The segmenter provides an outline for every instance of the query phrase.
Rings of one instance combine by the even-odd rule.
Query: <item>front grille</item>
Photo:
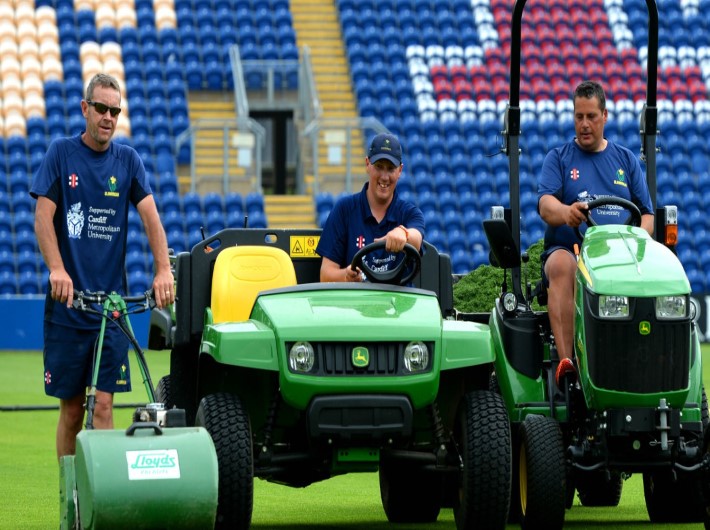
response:
[[[600,388],[635,393],[653,393],[680,390],[687,387],[690,361],[690,320],[680,321],[658,321],[655,317],[654,298],[639,298],[634,300],[632,319],[624,321],[602,320],[591,314],[590,307],[596,300],[590,301],[585,312],[585,328],[589,369],[593,383]],[[643,321],[649,321],[652,333],[646,335],[639,334],[639,324]]]
[[[407,343],[401,342],[390,343],[386,342],[317,342],[312,344],[315,354],[315,366],[309,375],[334,376],[386,376],[405,375],[402,366],[403,353]],[[352,355],[353,349],[359,347],[366,347],[369,353],[369,364],[362,368],[354,366],[352,362]],[[426,342],[430,354],[429,368],[422,373],[430,372],[433,361],[434,351],[434,342]],[[286,343],[286,351],[288,352],[294,343]]]

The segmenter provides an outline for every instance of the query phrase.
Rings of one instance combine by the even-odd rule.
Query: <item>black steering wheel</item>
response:
[[[586,222],[588,226],[596,226],[598,225],[589,214],[594,209],[602,206],[613,205],[619,206],[629,211],[630,215],[622,224],[640,227],[641,225],[642,214],[636,204],[626,199],[619,197],[609,196],[592,200],[587,203],[588,207],[586,218]],[[575,232],[580,241],[584,239],[577,225]]]
[[[420,272],[421,264],[421,256],[415,247],[407,243],[402,250],[405,254],[404,258],[400,262],[394,269],[385,271],[376,271],[363,262],[363,258],[367,255],[385,247],[386,241],[378,241],[365,246],[356,253],[351,263],[351,268],[363,271],[367,279],[373,283],[385,283],[395,285],[405,285]],[[412,266],[407,274],[405,273],[410,265]]]

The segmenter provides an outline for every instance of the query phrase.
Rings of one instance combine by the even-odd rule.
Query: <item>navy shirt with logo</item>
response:
[[[383,220],[379,224],[371,212],[366,193],[370,183],[366,183],[361,192],[339,199],[329,215],[316,251],[321,256],[326,257],[342,267],[349,265],[357,252],[366,245],[373,243],[375,239],[383,237],[391,230],[400,225],[418,230],[424,238],[424,219],[421,210],[412,203],[399,199],[396,189],[391,203]],[[365,261],[372,270],[383,271],[391,269],[402,258],[401,253],[390,253],[383,249],[365,257]]]
[[[652,203],[646,180],[638,159],[629,149],[608,140],[606,149],[599,152],[591,152],[581,149],[573,140],[561,146],[553,149],[545,157],[538,185],[538,202],[543,195],[552,195],[564,204],[570,205],[576,202],[588,202],[595,199],[612,196],[627,199],[638,206],[642,214],[653,214]],[[564,246],[572,250],[574,243],[580,243],[572,228],[566,225],[556,227],[548,226],[545,235],[545,249],[555,246]],[[613,205],[593,210],[590,215],[597,224],[623,223],[630,213],[624,209]]]
[[[80,290],[126,293],[126,280],[125,261],[129,204],[136,205],[151,192],[142,160],[133,148],[112,141],[107,151],[97,152],[87,146],[78,135],[70,138],[57,139],[52,142],[35,176],[30,192],[33,197],[43,196],[53,201],[57,206],[54,221],[61,256],[66,270],[73,282],[75,289]],[[54,302],[48,294],[44,319],[58,324],[89,329],[98,326],[99,318],[87,313],[65,308],[66,304]]]

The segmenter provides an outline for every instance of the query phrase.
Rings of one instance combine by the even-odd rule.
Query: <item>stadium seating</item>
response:
[[[142,157],[172,247],[185,250],[218,227],[242,225],[247,214],[249,226],[266,226],[262,195],[201,197],[179,190],[174,145],[175,137],[189,126],[188,90],[232,90],[228,46],[239,43],[243,59],[299,59],[289,0],[188,0],[99,3],[80,9],[70,0],[45,0],[28,9],[23,1],[7,4],[13,15],[2,23],[14,29],[15,45],[0,46],[2,83],[0,123],[0,249],[14,256],[13,268],[31,274],[29,251],[34,253],[39,282],[18,276],[0,281],[0,291],[31,292],[44,284],[41,259],[30,223],[35,201],[28,196],[28,188],[51,139],[83,130],[80,102],[87,73],[98,67],[115,74],[124,82],[126,107],[115,140],[134,146]],[[465,272],[488,260],[480,225],[492,204],[508,205],[507,158],[499,155],[503,113],[508,96],[509,21],[512,3],[502,0],[451,0],[373,1],[336,0],[358,108],[362,116],[375,116],[402,138],[406,167],[398,186],[399,193],[417,202],[426,215],[427,239],[451,255],[455,270]],[[606,135],[639,153],[638,119],[645,92],[647,17],[644,0],[592,1],[527,6],[523,33],[521,99],[521,193],[523,240],[526,245],[541,238],[543,226],[536,214],[536,179],[547,151],[574,136],[570,92],[575,83],[588,76],[600,79],[607,86],[609,114]],[[710,100],[710,26],[707,0],[662,2],[659,38],[659,107],[658,204],[677,203],[687,251],[681,253],[694,289],[708,288],[708,222],[699,217],[710,197]],[[131,213],[129,252],[150,252],[141,226]],[[322,226],[337,196],[313,197],[318,221]],[[264,88],[264,72],[246,69],[246,83],[251,90]],[[275,71],[275,78],[293,90],[299,81],[295,70]],[[183,144],[176,162],[189,163],[190,145]],[[131,286],[143,288],[146,279],[136,273]],[[30,18],[33,26],[18,22]]]

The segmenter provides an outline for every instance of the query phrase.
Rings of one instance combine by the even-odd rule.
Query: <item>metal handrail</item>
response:
[[[345,137],[342,145],[345,149],[346,172],[343,176],[343,191],[353,192],[352,157],[353,148],[352,139],[352,131],[356,129],[364,131],[372,130],[374,134],[390,131],[379,120],[373,117],[333,118],[325,118],[319,117],[308,123],[300,135],[309,139],[311,145],[313,162],[313,195],[318,194],[322,172],[318,160],[319,135],[323,131],[344,131]]]
[[[198,131],[211,130],[223,130],[223,176],[222,186],[225,193],[230,192],[230,184],[228,172],[229,160],[230,133],[248,131],[254,135],[255,141],[252,150],[254,165],[254,171],[251,177],[252,182],[251,187],[252,191],[262,192],[262,154],[266,136],[266,132],[263,126],[251,118],[233,118],[229,119],[203,119],[195,120],[186,130],[179,134],[175,141],[175,148],[177,152],[184,143],[189,141],[191,152],[191,179],[190,188],[192,192],[196,191],[196,167],[195,138]]]

